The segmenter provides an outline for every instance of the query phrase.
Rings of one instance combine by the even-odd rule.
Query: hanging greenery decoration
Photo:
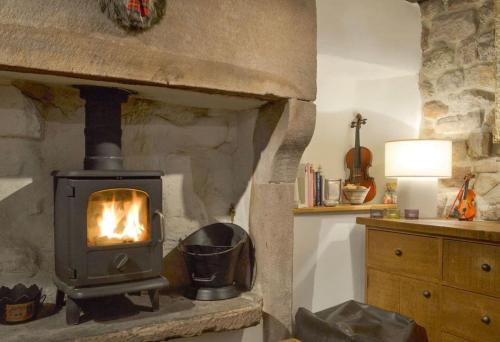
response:
[[[102,12],[106,14],[109,18],[127,30],[141,30],[148,29],[159,21],[165,12],[166,0],[98,0]]]

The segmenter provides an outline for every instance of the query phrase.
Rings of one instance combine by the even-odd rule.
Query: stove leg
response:
[[[150,299],[153,311],[158,311],[159,309],[159,289],[154,289],[156,290],[148,290],[148,292]]]
[[[57,290],[56,297],[56,307],[59,308],[63,307],[65,303],[64,301],[65,297],[65,293],[63,291],[59,290]]]
[[[69,325],[75,325],[79,324],[81,310],[80,306],[76,303],[74,299],[73,299],[68,296],[67,298],[66,305],[66,323]]]

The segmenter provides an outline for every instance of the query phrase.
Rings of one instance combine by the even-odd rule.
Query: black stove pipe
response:
[[[80,97],[85,100],[85,149],[84,170],[119,170],[123,169],[123,158],[121,152],[121,139],[122,135],[121,124],[121,104],[127,101],[130,92],[115,88],[82,85],[77,87],[80,91]]]

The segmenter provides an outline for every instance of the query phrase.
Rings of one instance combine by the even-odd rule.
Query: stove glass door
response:
[[[104,190],[92,193],[89,198],[87,208],[87,246],[91,247],[117,245],[128,244],[147,241],[151,239],[149,216],[149,197],[147,193],[136,189],[119,188]]]

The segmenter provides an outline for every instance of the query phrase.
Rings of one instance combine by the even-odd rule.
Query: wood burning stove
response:
[[[119,89],[88,86],[80,86],[80,96],[86,100],[85,155],[84,170],[54,172],[55,273],[55,283],[58,289],[56,303],[62,306],[66,295],[66,320],[68,324],[78,324],[81,311],[78,302],[83,299],[138,292],[148,290],[153,310],[159,309],[158,289],[168,285],[167,280],[161,276],[163,234],[162,189],[161,171],[123,171],[121,151],[121,104],[126,101],[129,93]]]

